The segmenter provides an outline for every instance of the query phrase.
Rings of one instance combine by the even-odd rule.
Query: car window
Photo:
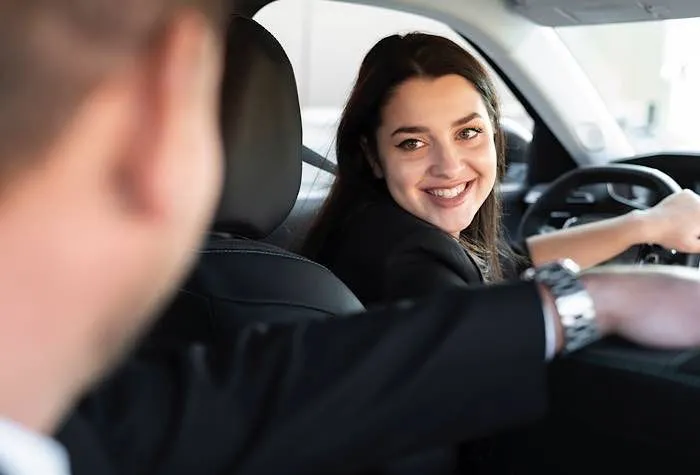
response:
[[[700,36],[700,18],[597,25],[558,27],[556,32],[600,93],[603,100],[622,128],[638,154],[684,151],[700,153],[700,136],[696,128],[696,116],[700,103],[700,54],[697,47]]]
[[[323,0],[277,0],[259,11],[254,19],[266,28],[278,39],[289,56],[295,72],[301,102],[304,146],[335,162],[334,138],[340,114],[351,89],[364,55],[380,39],[391,34],[418,31],[441,35],[456,42],[481,59],[471,46],[458,34],[445,24],[426,17],[380,7],[352,4]],[[503,111],[504,123],[512,129],[517,130],[526,138],[531,138],[533,121],[521,104],[500,78],[484,63],[492,74],[500,95]],[[304,181],[314,180],[315,185],[329,182],[329,174],[316,175],[305,165]],[[522,180],[522,164],[518,164],[509,171],[507,180]]]

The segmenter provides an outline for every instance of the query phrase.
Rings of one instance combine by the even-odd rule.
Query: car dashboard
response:
[[[700,350],[666,351],[646,349],[617,338],[607,338],[569,357],[557,360],[550,367],[550,411],[545,421],[526,430],[524,436],[517,438],[518,444],[514,455],[530,473],[580,475],[599,472],[640,473],[700,473]],[[599,220],[614,215],[605,211],[613,203],[630,203],[638,207],[653,206],[660,198],[646,188],[627,185],[603,184],[583,187],[570,194],[566,213],[552,213],[549,224],[553,228],[565,228]],[[657,155],[635,158],[619,162],[647,166],[664,172],[676,180],[680,186],[700,192],[700,155]],[[639,258],[639,245],[607,262],[630,264]],[[675,256],[660,248],[657,252],[666,252],[660,263],[669,263]]]

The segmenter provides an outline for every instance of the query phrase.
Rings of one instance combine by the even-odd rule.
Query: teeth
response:
[[[429,190],[427,191],[435,196],[446,198],[454,198],[460,194],[464,191],[466,187],[466,183],[454,187],[446,189],[435,189]]]

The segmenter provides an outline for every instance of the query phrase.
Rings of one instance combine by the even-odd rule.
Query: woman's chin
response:
[[[439,228],[443,231],[453,236],[458,237],[460,233],[468,227],[471,223],[472,219],[465,220],[463,219],[461,220],[443,220],[439,222],[431,221],[431,225],[432,224]]]
[[[432,207],[425,210],[426,219],[425,220],[444,231],[452,235],[457,235],[471,225],[475,216],[478,211],[478,207],[475,208],[472,203],[464,203],[462,206],[451,209],[438,208]]]

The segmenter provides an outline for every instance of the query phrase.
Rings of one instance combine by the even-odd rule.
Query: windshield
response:
[[[700,103],[700,18],[651,22],[560,27],[556,31],[594,85],[638,153],[681,152],[700,153],[700,139],[698,114]]]

